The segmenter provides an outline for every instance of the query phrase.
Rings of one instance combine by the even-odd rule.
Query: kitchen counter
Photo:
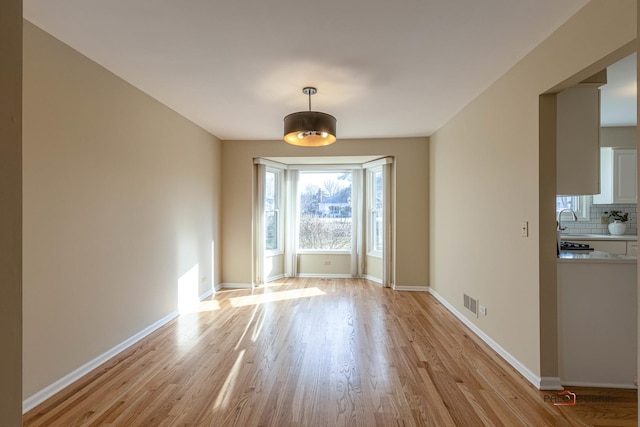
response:
[[[637,258],[632,256],[622,255],[600,251],[560,251],[560,254],[558,258],[558,263],[607,263],[612,264],[617,263],[632,264],[637,263]]]
[[[617,256],[609,258],[611,254],[594,252],[590,258],[560,259],[557,268],[558,344],[558,373],[563,386],[579,385],[589,387],[604,387],[635,388],[634,381],[637,371],[637,277],[636,258],[628,260],[626,256]],[[589,256],[582,253],[576,253],[575,256]]]
[[[560,241],[582,244],[586,244],[597,251],[612,253],[637,257],[638,251],[637,235],[633,234],[625,235],[595,234],[579,234],[565,234],[560,236]]]
[[[577,240],[575,241],[584,240],[612,240],[637,241],[637,235],[621,235],[599,234],[561,234],[561,241],[568,241]]]

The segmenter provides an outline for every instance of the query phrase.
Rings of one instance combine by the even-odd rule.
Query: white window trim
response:
[[[323,249],[319,250],[311,249],[299,249],[297,252],[302,255],[350,255],[352,250],[338,249],[333,250],[329,249]]]
[[[275,185],[274,193],[276,200],[276,205],[274,211],[277,212],[278,220],[277,226],[278,230],[277,241],[277,249],[265,249],[264,254],[265,257],[272,257],[284,254],[284,206],[283,208],[284,202],[284,173],[282,168],[267,166],[265,172],[268,173],[274,173],[275,179],[274,185]],[[266,214],[267,210],[265,208],[265,225],[266,223]]]
[[[368,177],[367,193],[367,256],[378,258],[383,258],[383,251],[377,250],[373,248],[374,242],[373,236],[374,228],[372,222],[372,215],[374,211],[381,211],[382,215],[384,215],[384,207],[381,209],[373,209],[373,202],[375,199],[374,175],[378,173],[382,174],[382,163],[380,161],[377,165],[373,165],[367,169],[367,179]]]

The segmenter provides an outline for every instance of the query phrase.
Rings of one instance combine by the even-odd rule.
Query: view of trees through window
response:
[[[352,235],[352,213],[351,200],[352,177],[350,172],[306,172],[300,172],[298,188],[300,212],[299,231],[299,249],[306,250],[350,250]]]
[[[579,201],[577,196],[557,196],[556,201],[556,213],[563,209],[571,209],[575,211],[579,209]]]

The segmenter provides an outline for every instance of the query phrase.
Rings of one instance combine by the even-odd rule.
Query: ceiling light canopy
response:
[[[317,94],[317,89],[313,87],[305,87],[302,92],[309,97],[309,111],[298,112],[287,115],[284,119],[284,141],[293,145],[309,147],[314,147],[330,145],[336,141],[336,118],[326,113],[311,111],[311,95]]]

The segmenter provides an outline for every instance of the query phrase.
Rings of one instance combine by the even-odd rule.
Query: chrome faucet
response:
[[[565,211],[567,211],[571,212],[573,221],[577,221],[578,219],[576,213],[571,209],[566,208],[559,211],[558,216],[558,230],[562,231],[566,230],[567,227],[562,227],[561,219],[562,213]]]

